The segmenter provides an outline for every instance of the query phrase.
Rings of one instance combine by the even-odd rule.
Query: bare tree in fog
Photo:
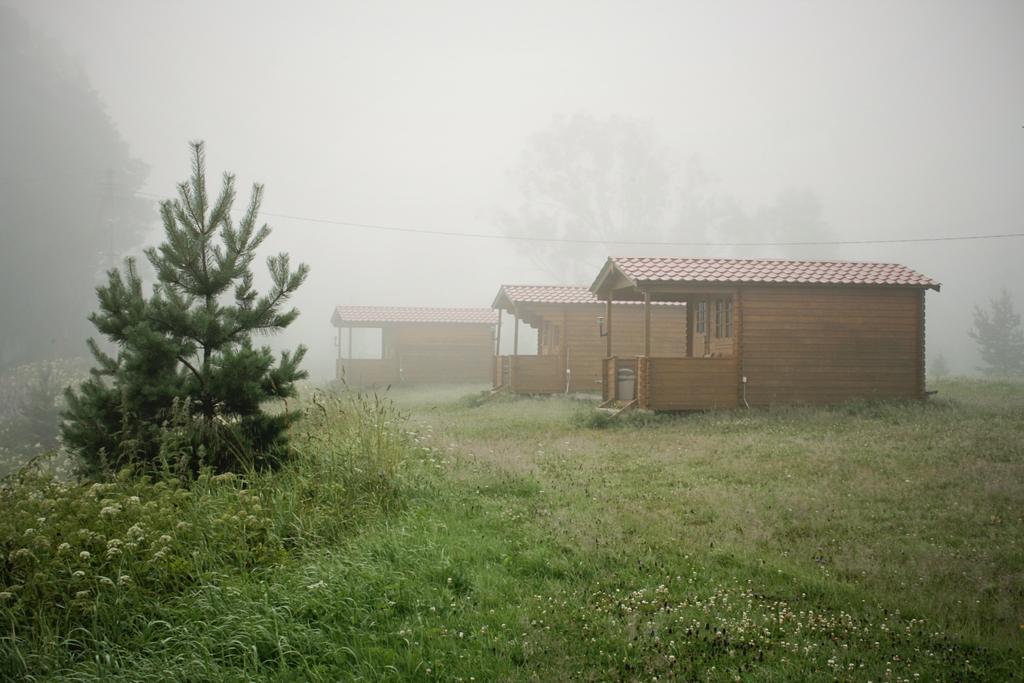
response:
[[[836,245],[823,244],[838,239],[825,220],[821,200],[815,192],[809,189],[791,189],[780,192],[771,204],[759,208],[747,217],[740,225],[732,226],[719,224],[713,227],[708,236],[712,242],[762,243],[770,246],[750,246],[737,251],[742,255],[751,255],[752,249],[757,256],[797,258],[807,256],[809,248],[815,259],[834,258],[838,255]],[[747,216],[741,210],[733,214],[740,217]],[[800,245],[807,242],[818,243],[805,247]]]
[[[929,374],[936,379],[943,379],[949,376],[950,372],[947,360],[946,361],[945,355],[940,352],[931,361],[929,369]]]
[[[133,158],[99,99],[77,67],[10,9],[0,7],[0,78],[4,91],[4,125],[0,127],[0,233],[3,237],[0,261],[0,366],[80,352],[80,341],[89,327],[86,319],[99,273],[117,261],[125,248],[137,244],[153,216],[150,202],[134,196],[147,174],[146,166]]]
[[[499,211],[498,219],[508,234],[580,240],[642,240],[663,241],[674,238],[699,239],[715,203],[708,191],[709,180],[697,163],[684,167],[649,127],[634,119],[619,117],[599,119],[583,113],[555,120],[550,127],[533,135],[512,173],[521,199],[516,207]],[[518,243],[541,269],[564,281],[588,282],[609,250],[604,244],[524,242]]]
[[[974,328],[967,334],[977,342],[983,364],[979,369],[985,374],[991,376],[1018,376],[1024,373],[1024,332],[1021,327],[1021,316],[1015,311],[1010,293],[1003,287],[999,296],[991,300],[988,311],[976,305],[973,312]]]
[[[611,245],[600,242],[682,242],[673,249],[691,255],[798,257],[806,254],[806,249],[789,243],[835,241],[835,236],[825,221],[820,198],[810,189],[784,191],[770,204],[750,212],[729,194],[720,190],[697,158],[685,164],[649,127],[637,120],[619,117],[600,119],[579,113],[569,119],[559,118],[548,128],[532,136],[512,175],[519,189],[519,204],[513,209],[498,210],[498,219],[507,234],[549,237],[583,242],[516,242],[540,269],[565,282],[587,282],[609,252],[656,254],[667,248],[659,245]],[[819,243],[813,250],[815,258],[835,256],[835,247]]]

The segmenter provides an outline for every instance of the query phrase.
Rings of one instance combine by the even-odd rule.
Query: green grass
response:
[[[832,408],[793,408],[670,416],[639,415],[611,424],[592,418],[593,402],[560,398],[467,399],[477,388],[391,391],[408,421],[357,421],[341,411],[309,418],[297,429],[308,456],[330,464],[342,457],[345,487],[331,488],[332,466],[286,471],[257,484],[280,503],[279,519],[268,521],[269,536],[295,538],[272,560],[245,567],[223,560],[181,589],[153,595],[152,603],[120,614],[112,602],[107,620],[61,635],[53,625],[20,642],[4,641],[0,655],[28,657],[42,677],[117,680],[653,680],[1004,680],[1020,678],[1024,656],[1024,385],[949,380],[928,403],[861,403]],[[383,440],[389,457],[367,480],[359,456]],[[329,525],[331,506],[337,506],[339,525]],[[133,628],[113,628],[117,615]]]

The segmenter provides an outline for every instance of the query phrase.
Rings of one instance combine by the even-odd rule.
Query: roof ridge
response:
[[[940,289],[940,283],[905,265],[891,262],[836,260],[677,257],[658,256],[647,257],[612,257],[610,265],[632,281],[670,281],[683,282],[811,284],[908,286]]]
[[[808,259],[774,258],[734,257],[687,257],[665,256],[621,256],[610,258],[615,261],[630,259],[635,260],[655,260],[720,261],[743,262],[755,262],[762,263],[769,262],[792,263],[821,263],[871,265],[881,265],[907,267],[899,263],[890,261],[872,261],[841,259]]]
[[[441,323],[464,324],[496,324],[498,315],[492,308],[482,307],[395,306],[379,305],[355,305],[343,304],[335,306],[332,318],[332,324],[339,325],[345,322],[358,323]]]
[[[502,284],[501,288],[511,287],[528,288],[551,288],[574,289],[588,289],[587,285],[576,285],[554,284],[541,285],[535,284],[530,285],[528,284]]]
[[[488,307],[476,306],[469,307],[465,306],[416,306],[394,305],[367,305],[345,304],[339,304],[335,308],[345,308],[367,310],[391,309],[414,310],[491,310]]]

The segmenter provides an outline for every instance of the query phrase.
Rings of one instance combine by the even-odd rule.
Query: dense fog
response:
[[[241,208],[253,182],[265,184],[264,219],[274,231],[262,249],[309,264],[312,273],[293,301],[302,315],[272,346],[308,345],[307,365],[314,381],[332,377],[335,335],[329,321],[335,305],[489,306],[500,283],[589,284],[608,255],[720,256],[866,260],[902,263],[943,283],[926,297],[929,359],[942,355],[954,373],[974,373],[978,356],[969,332],[972,308],[1008,289],[1018,310],[1024,307],[1024,271],[1020,264],[1024,208],[1024,5],[1019,2],[765,2],[272,3],[4,1],[0,5],[0,77],[3,85],[0,224],[3,277],[0,364],[83,355],[101,272],[162,239],[156,203],[189,176],[189,140],[204,140],[213,192],[223,170],[237,173]],[[604,240],[611,244],[534,242],[502,236]],[[265,266],[257,264],[257,287],[266,286]],[[1014,234],[1002,238],[932,240]]]

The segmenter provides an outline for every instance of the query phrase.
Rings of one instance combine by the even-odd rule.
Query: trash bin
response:
[[[616,395],[619,400],[632,401],[635,397],[635,371],[631,368],[626,367],[617,369],[617,388]]]

